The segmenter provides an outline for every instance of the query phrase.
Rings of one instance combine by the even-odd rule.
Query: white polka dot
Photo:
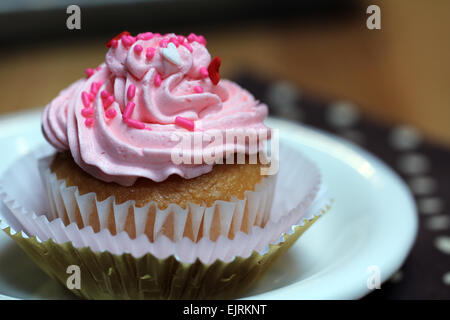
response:
[[[358,121],[359,117],[358,111],[356,107],[352,104],[348,102],[342,101],[338,101],[329,106],[331,107],[327,110],[326,118],[329,123],[334,126],[339,127],[349,127],[353,125]]]
[[[276,115],[283,117],[292,118],[294,115],[297,120],[302,117],[302,112],[298,104],[300,97],[300,91],[288,82],[277,82],[272,85],[269,88],[267,96],[267,99],[270,106],[276,109]]]
[[[447,285],[449,285],[450,287],[450,271],[448,272],[447,272],[443,275],[442,279],[444,284]]]
[[[338,134],[344,138],[348,140],[357,144],[363,145],[365,142],[365,137],[363,133],[359,131],[355,130],[348,129],[341,131]]]
[[[390,281],[394,283],[398,283],[398,282],[402,281],[402,280],[404,276],[402,271],[400,270],[396,272],[391,276]]]
[[[420,133],[415,129],[411,127],[407,126],[398,126],[393,129],[390,134],[389,139],[391,146],[399,150],[410,150],[418,147],[422,141],[422,137]]]
[[[435,243],[434,243],[437,248],[438,249],[442,252],[446,254],[450,254],[450,237],[446,236],[440,236],[435,239]]]
[[[412,175],[421,174],[425,173],[429,169],[430,165],[429,161],[426,156],[416,153],[410,153],[401,156],[398,161],[398,167],[403,173]]]
[[[409,179],[409,184],[414,194],[419,195],[427,195],[432,193],[436,191],[437,187],[437,183],[436,180],[431,177],[427,176],[420,176]]]
[[[418,201],[418,207],[419,211],[423,214],[434,214],[442,212],[444,206],[443,202],[440,198],[434,197],[426,197],[428,198],[423,198]]]
[[[426,225],[428,229],[436,231],[450,229],[450,216],[448,215],[438,215],[430,217],[426,222]]]

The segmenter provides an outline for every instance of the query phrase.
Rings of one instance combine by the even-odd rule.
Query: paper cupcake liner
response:
[[[65,225],[76,223],[80,229],[91,225],[96,232],[107,228],[114,235],[124,231],[134,238],[144,234],[153,242],[163,235],[175,241],[188,237],[195,242],[204,237],[215,240],[222,235],[232,238],[240,231],[248,233],[253,225],[264,227],[271,218],[270,216],[276,180],[276,175],[263,177],[261,182],[256,185],[254,191],[246,191],[242,199],[233,198],[229,201],[217,200],[210,206],[188,203],[185,209],[175,204],[171,204],[165,209],[159,209],[157,202],[152,201],[141,207],[137,207],[134,200],[127,201],[118,205],[113,195],[102,201],[98,201],[95,192],[80,195],[79,189],[75,186],[67,187],[65,180],[58,180],[57,176],[49,170],[53,155],[39,160],[39,168],[49,201],[50,209],[47,213],[47,219],[52,220],[58,218],[62,219]]]
[[[124,230],[113,236],[107,228],[97,233],[90,227],[80,229],[75,222],[65,226],[61,219],[57,218],[49,222],[45,215],[34,213],[48,211],[42,186],[35,160],[43,155],[42,149],[21,159],[5,173],[2,180],[10,183],[0,183],[0,196],[11,211],[7,214],[3,209],[0,227],[16,240],[41,268],[64,284],[67,278],[66,267],[71,264],[79,265],[83,273],[89,279],[83,281],[82,288],[74,293],[87,298],[192,298],[222,298],[235,296],[247,287],[265,271],[270,263],[293,243],[301,233],[305,231],[328,206],[329,199],[323,186],[311,207],[310,205],[318,189],[320,178],[317,172],[317,185],[312,188],[302,188],[302,177],[293,175],[291,169],[298,165],[298,153],[282,147],[280,177],[284,177],[283,183],[277,185],[274,206],[271,216],[276,218],[268,222],[264,228],[254,226],[249,233],[238,232],[232,240],[222,235],[215,241],[205,238],[196,243],[186,237],[174,242],[163,235],[154,242],[150,242],[144,234],[132,240]],[[299,203],[292,197],[292,189],[306,194]],[[21,230],[28,231],[25,235]],[[291,195],[286,194],[289,189]]]

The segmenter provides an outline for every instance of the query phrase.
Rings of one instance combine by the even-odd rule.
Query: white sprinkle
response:
[[[331,107],[327,110],[326,118],[329,123],[334,126],[339,127],[349,127],[353,125],[358,121],[359,117],[358,111],[356,107],[352,103],[344,101],[338,101],[329,106]]]
[[[164,57],[165,58],[169,61],[178,66],[181,65],[181,60],[177,49],[174,43],[173,44],[172,42],[168,44],[167,48],[161,48],[161,52]]]
[[[438,215],[430,217],[426,222],[426,225],[428,229],[436,231],[450,229],[450,216],[448,215]]]
[[[422,174],[429,170],[430,163],[426,156],[416,153],[410,153],[404,155],[399,158],[398,162],[398,166],[401,171],[406,174],[414,175],[418,174]]]
[[[407,126],[398,126],[393,129],[390,134],[389,139],[391,146],[399,150],[410,150],[418,147],[422,141],[422,137],[420,133],[415,129],[411,127]]]
[[[432,177],[426,176],[419,176],[412,178],[409,182],[409,184],[414,194],[419,195],[427,195],[433,193],[437,188],[437,183]]]
[[[440,198],[434,197],[429,197],[418,200],[418,204],[419,211],[423,214],[434,214],[442,212],[444,206],[443,202]]]
[[[437,248],[437,249],[446,254],[450,254],[450,237],[446,236],[440,236],[436,238],[434,243]]]

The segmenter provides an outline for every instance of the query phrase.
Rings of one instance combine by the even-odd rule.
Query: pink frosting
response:
[[[211,130],[220,131],[225,137],[225,130],[253,129],[258,130],[268,130],[262,122],[267,114],[267,107],[259,102],[247,91],[230,81],[222,80],[215,86],[205,74],[205,69],[210,65],[211,57],[205,46],[206,42],[203,37],[193,35],[186,38],[172,34],[162,36],[145,33],[136,37],[124,36],[115,42],[106,55],[106,61],[93,72],[89,68],[88,78],[80,79],[61,92],[44,110],[42,122],[43,133],[48,141],[60,151],[69,150],[77,164],[88,173],[106,182],[115,182],[125,186],[132,185],[140,176],[160,182],[173,173],[186,178],[193,178],[211,171],[212,165],[206,163],[194,164],[175,164],[171,158],[171,151],[179,145],[179,141],[173,139],[173,133],[192,135]],[[248,146],[237,140],[233,145],[222,144],[221,151],[248,152]],[[180,123],[193,124],[194,130],[189,126],[183,127]]]

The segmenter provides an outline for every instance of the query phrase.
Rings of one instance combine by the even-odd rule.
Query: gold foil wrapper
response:
[[[66,283],[69,276],[66,269],[72,264],[80,267],[81,284],[79,289],[70,290],[77,296],[88,299],[228,299],[240,297],[268,270],[269,266],[301,236],[320,216],[316,216],[310,220],[304,220],[304,224],[293,227],[293,232],[283,234],[284,241],[269,245],[269,250],[262,255],[255,251],[247,258],[237,256],[230,262],[225,262],[218,260],[211,264],[204,264],[198,259],[193,263],[182,263],[173,256],[161,260],[151,254],[147,254],[139,258],[135,258],[130,254],[115,255],[107,251],[99,252],[93,252],[88,246],[77,250],[70,241],[59,245],[51,239],[40,243],[35,237],[23,237],[22,232],[12,233],[9,227],[3,229],[12,239],[16,241],[38,266],[50,276],[61,282],[63,286],[67,287]]]

